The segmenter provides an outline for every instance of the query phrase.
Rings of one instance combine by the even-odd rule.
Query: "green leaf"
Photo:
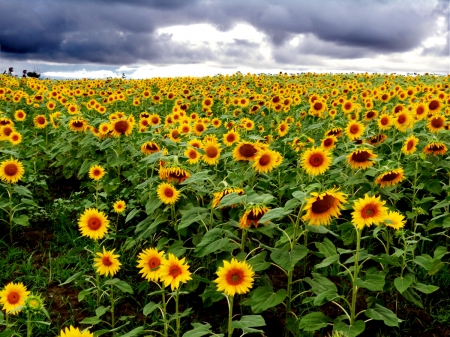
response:
[[[118,336],[121,337],[132,337],[140,335],[143,333],[144,333],[144,327],[138,327],[127,333],[123,335]]]
[[[13,222],[18,225],[25,226],[29,226],[29,217],[25,215],[22,214],[22,215],[13,218]]]
[[[101,322],[101,319],[99,317],[95,316],[93,317],[91,317],[83,319],[80,323],[82,324],[95,325]]]
[[[110,307],[109,306],[106,308],[103,306],[101,306],[95,310],[96,316],[99,317],[100,317],[108,311]]]
[[[360,287],[368,289],[372,291],[382,291],[385,283],[385,278],[384,274],[366,274],[365,279],[357,279],[355,283],[358,287]]]
[[[211,329],[210,331],[211,325],[207,323],[206,324],[196,323],[192,323],[193,329],[183,334],[182,337],[201,337],[203,336],[212,334]],[[221,334],[219,335],[214,335],[217,336],[224,336]]]
[[[402,295],[404,298],[417,306],[421,308],[423,308],[423,305],[420,299],[420,296],[411,288],[409,288],[403,292]]]
[[[394,280],[394,284],[397,290],[401,293],[402,293],[409,288],[409,286],[413,283],[413,279],[411,275],[408,274],[403,277],[398,277]]]
[[[133,290],[131,286],[128,283],[117,278],[113,278],[115,279],[105,281],[105,284],[112,284],[123,292],[133,294]]]
[[[288,271],[292,271],[294,268],[296,263],[307,255],[308,250],[305,246],[301,245],[296,245],[293,251],[286,251],[282,249],[276,249],[272,252],[270,256],[273,261],[283,268]]]
[[[440,246],[439,247],[438,246],[434,252],[433,257],[434,260],[439,260],[443,258],[446,254],[449,254],[446,247]]]
[[[281,303],[286,297],[286,289],[280,289],[275,294],[270,287],[264,286],[266,287],[260,287],[255,290],[252,294],[251,301],[251,307],[253,312],[259,313],[275,306]]]
[[[132,209],[127,216],[125,220],[125,224],[126,223],[135,217],[135,215],[139,213],[140,211],[141,210],[134,208],[136,209]]]
[[[185,211],[181,211],[182,215],[183,214],[180,222],[178,225],[178,230],[185,228],[191,225],[192,223],[199,222],[204,219],[205,219],[209,216],[209,212],[206,208],[200,207],[195,207]]]
[[[16,333],[12,330],[7,330],[9,331],[4,331],[0,333],[0,337],[10,337],[14,335]]]
[[[160,306],[158,305],[160,304],[153,303],[155,302],[150,302],[144,307],[143,312],[144,315],[147,316],[151,313]]]
[[[239,195],[237,192],[233,192],[224,196],[219,203],[218,207],[228,207],[232,205],[243,203],[247,197],[246,195]]]
[[[15,193],[19,194],[19,195],[27,197],[32,198],[32,194],[30,190],[23,186],[15,184],[14,186],[13,184],[13,189]]]
[[[439,287],[438,286],[422,284],[423,283],[418,283],[415,285],[415,289],[416,289],[422,292],[422,293],[429,294],[439,289]]]
[[[402,322],[395,314],[395,313],[388,309],[376,303],[375,308],[370,308],[366,310],[365,315],[369,318],[371,318],[375,320],[382,320],[388,326],[394,327],[398,327],[400,322]]]
[[[333,322],[331,321],[333,320],[326,316],[321,312],[313,312],[302,317],[301,321],[300,322],[299,328],[305,331],[314,331],[327,327],[329,322]]]
[[[265,261],[266,257],[268,253],[267,251],[263,251],[247,261],[252,267],[253,271],[256,272],[265,270],[270,267],[271,263]]]
[[[226,237],[222,238],[224,231],[219,228],[214,228],[205,234],[200,242],[194,250],[195,256],[202,257],[216,251],[220,250],[228,244],[230,240]]]
[[[81,302],[86,296],[87,295],[91,293],[91,291],[95,288],[91,288],[87,289],[83,289],[83,290],[79,292],[78,297],[78,301]]]
[[[147,215],[151,216],[162,204],[162,201],[157,198],[156,195],[151,195],[145,206],[146,211]]]
[[[185,185],[194,183],[198,182],[202,182],[208,179],[210,179],[210,171],[208,170],[200,172],[194,174],[187,179],[181,183],[181,185]]]
[[[353,325],[348,325],[342,321],[334,324],[334,328],[333,331],[341,332],[344,336],[349,337],[355,337],[362,333],[364,331],[365,327],[365,322],[360,320],[356,321],[355,321]]]
[[[322,292],[315,297],[313,302],[315,306],[319,306],[329,301],[331,301],[338,297],[338,294],[332,289]]]
[[[259,221],[261,223],[266,223],[272,220],[276,219],[280,219],[284,217],[292,212],[292,210],[286,210],[283,208],[275,208],[268,211],[268,212],[263,215]]]
[[[251,328],[256,327],[264,326],[266,325],[263,317],[259,315],[247,315],[242,317],[240,321],[233,321],[232,323],[232,327],[235,328],[242,329],[244,333],[259,332],[263,332],[262,330],[254,329]]]
[[[317,242],[315,243],[316,247],[319,251],[320,252],[326,256],[324,257],[329,257],[333,256],[337,253],[335,245],[327,238],[325,238],[323,242],[324,243]]]
[[[334,254],[336,255],[333,255],[324,259],[321,263],[315,265],[314,268],[314,269],[323,268],[328,266],[338,261],[339,261],[339,254]]]
[[[312,273],[312,274],[314,278],[312,280],[311,278],[307,277],[303,280],[308,283],[311,287],[311,291],[318,295],[323,292],[327,291],[332,290],[336,293],[337,292],[337,288],[335,284],[325,277],[317,273]]]

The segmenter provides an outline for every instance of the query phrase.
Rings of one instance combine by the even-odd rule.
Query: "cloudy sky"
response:
[[[0,0],[0,71],[14,66],[15,73],[20,75],[23,69],[37,70],[47,77],[70,78],[121,76],[123,72],[127,78],[140,78],[160,76],[201,76],[237,72],[266,73],[314,71],[319,72],[362,72],[431,73],[448,74],[450,69],[449,24],[449,0],[183,0]]]

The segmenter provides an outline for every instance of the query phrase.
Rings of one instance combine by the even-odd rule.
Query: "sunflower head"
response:
[[[91,167],[89,171],[89,177],[94,180],[97,181],[104,177],[105,173],[105,169],[101,166],[99,165],[95,165]]]
[[[63,330],[61,330],[60,335],[59,337],[94,337],[94,334],[89,332],[88,330],[80,331],[79,328],[75,328],[72,326],[71,325],[68,329],[67,327]]]
[[[15,183],[22,179],[23,176],[25,171],[22,163],[15,159],[11,158],[8,160],[6,160],[0,163],[0,179],[5,182],[10,184]]]
[[[380,197],[374,197],[376,196],[369,197],[366,193],[364,199],[360,199],[353,205],[352,220],[353,224],[359,229],[363,229],[365,226],[369,226],[373,224],[378,225],[386,219],[387,213],[387,208],[383,206],[386,202],[380,200]]]
[[[43,308],[44,310],[43,299],[38,295],[31,294],[33,295],[29,295],[25,301],[25,305],[26,309],[30,312],[36,313],[42,311]]]
[[[404,227],[406,223],[405,217],[401,214],[399,212],[393,211],[388,211],[387,215],[385,219],[385,226],[393,228],[397,230],[400,229]]]
[[[97,257],[94,260],[94,267],[97,267],[96,271],[101,275],[109,276],[107,275],[113,276],[119,271],[121,264],[118,259],[120,255],[114,253],[114,249],[110,251],[106,251],[105,247],[103,247],[103,252],[96,252]]]
[[[343,193],[339,192],[334,188],[332,189],[320,194],[316,192],[311,193],[311,198],[307,199],[307,203],[305,207],[306,215],[302,217],[304,221],[309,220],[309,224],[317,226],[324,225],[329,225],[331,221],[332,217],[337,217],[341,214],[339,209],[345,209],[342,205],[347,202],[347,195]]]
[[[375,183],[379,185],[383,188],[396,185],[404,179],[404,171],[401,167],[397,169],[388,171],[382,174],[376,178]]]
[[[14,283],[10,282],[12,283],[7,284],[4,289],[0,293],[0,302],[3,306],[3,310],[5,310],[7,314],[11,314],[14,315],[20,312],[21,309],[18,309],[25,305],[25,302],[28,297],[30,293],[25,286],[21,283]]]
[[[239,227],[246,229],[250,228],[252,224],[257,228],[259,224],[259,220],[263,217],[263,215],[269,211],[270,209],[264,205],[260,204],[251,204],[247,206],[247,207],[239,222]]]
[[[347,156],[348,162],[353,169],[365,169],[374,165],[374,161],[370,160],[377,158],[377,155],[372,152],[371,150],[365,149],[354,150],[350,155]]]
[[[416,150],[417,149],[416,147],[419,141],[419,139],[413,135],[411,135],[411,136],[407,138],[401,150],[404,154],[408,155],[413,154]]]
[[[126,208],[126,204],[125,201],[121,200],[117,200],[113,205],[114,212],[118,213],[119,214],[124,212]]]
[[[324,173],[330,167],[332,160],[330,153],[326,151],[321,148],[312,147],[304,152],[301,158],[303,170],[304,168],[308,175],[316,176]]]
[[[227,195],[233,193],[239,193],[237,194],[242,195],[246,192],[243,189],[234,187],[228,187],[222,190],[223,191],[215,192],[213,195],[214,197],[212,201],[212,207],[214,208],[218,207],[218,206],[220,202],[226,194]],[[236,204],[232,205],[229,207],[234,207],[238,205]]]
[[[190,177],[190,173],[189,172],[186,168],[179,164],[171,163],[165,163],[167,164],[162,167],[160,167],[159,174],[161,180],[165,180],[169,182],[182,183],[182,182]]]
[[[160,267],[159,276],[165,287],[171,285],[171,290],[178,289],[181,283],[186,283],[187,281],[192,279],[191,274],[188,269],[189,269],[189,265],[185,264],[185,258],[180,260],[172,254],[169,254],[169,258],[167,260],[163,260]]]
[[[238,294],[244,294],[249,292],[253,285],[254,279],[254,273],[251,266],[245,261],[240,262],[234,258],[232,258],[231,262],[225,261],[224,260],[223,267],[219,267],[217,274],[217,279],[213,281],[217,283],[217,287],[218,291],[222,291],[229,296],[233,296],[237,293]]]
[[[156,248],[149,248],[143,250],[138,256],[138,268],[142,269],[138,272],[145,278],[149,281],[159,281],[159,272],[161,264],[166,260],[164,257],[164,251],[158,252]]]
[[[85,212],[81,216],[78,222],[79,228],[81,234],[95,240],[102,239],[106,235],[109,225],[109,221],[106,216],[103,212],[93,208],[85,209]]]
[[[157,195],[160,200],[165,204],[171,204],[169,205],[175,204],[180,197],[180,192],[172,185],[168,183],[162,182],[164,183],[159,184],[157,188]]]

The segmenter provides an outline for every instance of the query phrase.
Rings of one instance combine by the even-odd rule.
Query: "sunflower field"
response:
[[[0,76],[0,216],[0,337],[23,336],[49,337],[216,336],[441,336],[450,335],[450,200],[449,123],[450,109],[449,76],[377,74],[266,74],[254,75],[238,73],[232,76],[88,80],[43,80]]]

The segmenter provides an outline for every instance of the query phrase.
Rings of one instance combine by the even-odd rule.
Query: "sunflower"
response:
[[[365,126],[361,123],[360,122],[352,121],[353,122],[349,122],[345,130],[347,135],[348,136],[350,140],[355,140],[362,136],[365,130]]]
[[[414,105],[412,111],[416,120],[421,120],[425,118],[428,114],[428,106],[424,103],[416,103],[418,104]]]
[[[441,102],[437,99],[433,99],[427,102],[428,112],[432,114],[436,114],[439,113],[443,106],[443,103]]]
[[[105,173],[105,169],[101,166],[99,165],[95,165],[91,167],[89,171],[89,178],[93,179],[93,180],[97,181],[104,177]]]
[[[346,100],[342,105],[342,111],[347,114],[352,113],[355,108],[356,107],[354,103],[350,100]]]
[[[45,128],[48,123],[46,117],[43,115],[37,115],[33,120],[35,127],[41,129]]]
[[[206,153],[202,156],[202,160],[209,165],[215,165],[218,163],[221,151],[221,149],[219,145],[214,141],[209,141],[203,142],[203,144],[202,148],[205,152]]]
[[[390,227],[398,230],[404,227],[406,223],[406,221],[403,215],[398,212],[394,211],[388,211],[387,215],[385,219],[385,226]]]
[[[394,120],[392,116],[388,114],[384,113],[382,114],[381,114],[379,119],[377,123],[378,124],[379,130],[389,130],[392,126],[394,122]]]
[[[278,125],[277,130],[277,132],[280,138],[284,136],[288,133],[289,129],[289,127],[288,123],[284,122],[282,122]]]
[[[238,161],[241,160],[250,161],[254,160],[257,155],[258,149],[258,147],[253,143],[244,141],[240,141],[233,151],[233,158]]]
[[[192,279],[191,274],[188,269],[189,265],[185,264],[185,258],[180,260],[172,254],[169,254],[169,258],[162,261],[159,271],[159,276],[165,287],[170,285],[172,291],[179,288],[180,282],[184,283]]]
[[[237,293],[238,294],[244,294],[249,292],[253,285],[254,279],[254,273],[251,266],[245,261],[240,262],[233,258],[232,257],[231,262],[225,261],[223,267],[219,267],[217,274],[218,278],[213,282],[217,283],[217,290],[222,291],[229,296],[233,296]]]
[[[20,310],[15,310],[25,305],[25,302],[30,293],[25,286],[21,283],[14,283],[10,282],[12,283],[7,284],[4,289],[0,293],[0,303],[3,307],[7,314],[11,314],[14,315],[20,312]]]
[[[277,160],[278,156],[282,156],[277,152],[272,150],[266,149],[264,150],[258,151],[257,155],[254,160],[254,164],[252,166],[256,172],[261,173],[266,173],[270,172],[277,166],[281,164],[281,161],[277,162]]]
[[[71,325],[68,329],[66,326],[65,331],[61,329],[60,336],[58,337],[94,337],[94,334],[89,332],[88,330],[84,330],[82,333],[79,329],[80,328],[75,328],[72,326]]]
[[[346,198],[347,196],[346,194],[339,192],[334,188],[332,189],[320,194],[316,192],[311,193],[311,198],[307,199],[307,203],[305,207],[306,214],[302,218],[304,221],[309,220],[309,224],[317,226],[324,225],[329,225],[332,217],[337,217],[341,214],[339,210],[345,208],[341,205],[347,202]]]
[[[17,121],[23,121],[25,120],[27,115],[26,114],[23,110],[17,110],[16,112],[15,110],[14,119]]]
[[[364,199],[359,198],[357,202],[353,205],[354,212],[352,212],[352,221],[355,226],[359,229],[363,229],[365,226],[369,226],[373,224],[377,225],[381,222],[384,222],[387,215],[387,208],[383,206],[386,202],[380,200],[380,197],[369,197],[366,193]]]
[[[25,305],[26,309],[27,310],[33,313],[37,313],[43,310],[44,308],[43,299],[38,295],[30,294],[25,301]]]
[[[376,117],[377,119],[378,113],[378,112],[374,110],[370,110],[365,113],[363,121],[368,122],[375,119]]]
[[[413,121],[412,117],[408,112],[404,111],[403,111],[399,113],[394,117],[394,125],[396,129],[402,132],[406,132],[406,130],[412,126]]]
[[[227,195],[233,193],[239,193],[237,194],[242,195],[246,192],[243,189],[239,188],[232,187],[228,187],[223,190],[222,191],[213,193],[214,199],[213,197],[212,203],[212,207],[214,208],[218,207],[218,206],[220,202],[226,194]],[[238,205],[236,204],[232,205],[229,207],[234,207]]]
[[[334,136],[338,138],[342,136],[343,132],[343,129],[338,127],[328,130],[325,134],[327,136]]]
[[[322,149],[323,149],[326,151],[330,151],[334,149],[336,145],[337,139],[338,141],[337,137],[330,135],[332,136],[327,136],[326,138],[322,140],[321,145]]]
[[[242,124],[244,128],[248,131],[249,131],[253,130],[255,125],[253,121],[249,119],[245,119]]]
[[[413,135],[411,135],[411,136],[407,138],[402,148],[401,149],[402,152],[407,155],[413,154],[417,149],[416,147],[419,141],[419,139]]]
[[[383,188],[387,186],[393,186],[395,185],[404,179],[404,171],[401,167],[397,169],[388,171],[382,174],[376,178],[375,183],[379,185]]]
[[[126,205],[125,201],[121,200],[117,200],[113,205],[114,212],[118,213],[119,214],[125,211],[126,207]]]
[[[240,136],[239,133],[234,130],[230,130],[230,131],[223,135],[223,142],[227,147],[232,146],[232,145],[240,140]]]
[[[302,165],[308,175],[316,176],[325,172],[330,167],[332,160],[330,153],[326,151],[319,147],[312,147],[304,152],[301,157]]]
[[[109,221],[106,216],[103,212],[93,208],[85,209],[85,212],[81,216],[78,222],[79,228],[83,236],[86,236],[94,240],[101,239],[104,237],[107,232],[109,225]]]
[[[156,248],[149,248],[143,250],[138,256],[138,263],[137,267],[142,269],[138,272],[145,278],[149,281],[158,281],[159,279],[160,265],[166,260],[163,256],[165,251],[158,252]]]
[[[114,249],[110,251],[106,251],[104,246],[103,248],[103,252],[98,252],[95,254],[99,257],[94,258],[94,266],[98,269],[95,271],[101,275],[109,276],[108,274],[112,277],[119,271],[121,264],[118,259],[120,255],[114,255]]]
[[[202,122],[196,122],[193,127],[193,131],[196,136],[200,136],[207,128]]]
[[[20,180],[23,176],[25,171],[22,163],[15,159],[11,158],[8,160],[6,160],[0,163],[0,179],[5,182],[8,183],[15,183]]]
[[[431,142],[425,146],[424,151],[425,154],[430,155],[430,154],[435,156],[438,155],[443,155],[447,152],[447,148],[445,144],[440,142]],[[1,170],[1,165],[0,168]],[[0,174],[1,176],[1,171]]]
[[[155,114],[153,114],[148,117],[148,118],[153,126],[158,125],[161,123],[161,119],[159,115]]]
[[[162,182],[164,183],[159,184],[157,188],[157,195],[160,200],[161,201],[165,204],[172,204],[176,203],[180,196],[180,192],[172,185],[168,183]]]
[[[142,144],[140,150],[143,154],[147,155],[155,153],[160,151],[160,147],[154,142],[149,141]]]
[[[250,204],[245,211],[239,222],[239,227],[244,228],[242,229],[249,228],[253,224],[257,229],[259,222],[263,215],[269,211],[269,208],[263,205],[257,204]]]
[[[20,144],[22,141],[22,136],[19,132],[15,131],[11,132],[8,138],[11,144],[16,145]]]
[[[368,143],[374,146],[378,145],[384,142],[387,138],[388,137],[384,134],[379,134],[374,136],[373,136],[368,139],[367,142]]]
[[[165,180],[169,182],[181,183],[190,177],[190,174],[188,170],[176,164],[167,164],[160,168],[159,172],[159,176],[161,180]]]
[[[115,137],[120,137],[121,135],[130,136],[132,132],[133,128],[133,124],[126,118],[122,117],[111,122],[111,127],[112,135]]]
[[[191,165],[196,164],[198,163],[201,157],[201,154],[195,150],[196,149],[192,147],[188,147],[184,152],[184,156],[188,157],[187,163]]]
[[[314,100],[314,102],[312,102],[309,110],[311,114],[312,114],[315,116],[320,116],[327,108],[327,106],[325,102],[321,100]]]
[[[365,149],[354,150],[350,155],[347,156],[348,162],[350,165],[352,169],[365,169],[374,165],[374,161],[373,161],[369,159],[373,159],[377,158],[377,155],[372,152],[371,150]]]
[[[427,127],[430,131],[431,132],[437,133],[439,130],[443,130],[444,129],[446,124],[446,120],[444,116],[440,115],[435,115],[437,116],[433,116],[428,120]]]

